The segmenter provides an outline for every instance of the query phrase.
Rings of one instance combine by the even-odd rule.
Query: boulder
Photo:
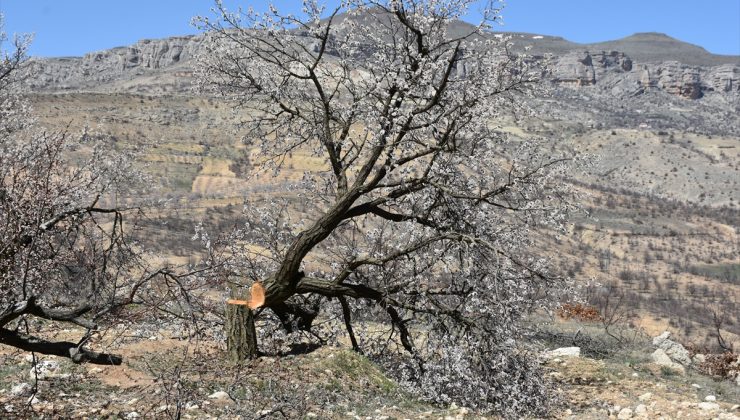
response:
[[[660,366],[664,366],[676,371],[681,374],[685,374],[685,370],[684,366],[680,364],[675,362],[667,355],[665,351],[659,348],[654,351],[651,356],[654,363]]]
[[[652,399],[653,395],[652,393],[648,392],[643,394],[638,397],[639,401],[644,402],[649,401]]]
[[[653,344],[659,349],[663,350],[668,357],[673,361],[679,363],[684,366],[690,366],[692,362],[689,352],[679,343],[670,340],[670,332],[667,331],[653,339]]]

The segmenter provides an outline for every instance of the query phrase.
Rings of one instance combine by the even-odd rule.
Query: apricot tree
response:
[[[165,270],[150,271],[136,243],[130,240],[133,226],[124,224],[124,215],[128,212],[112,199],[118,193],[125,194],[137,172],[132,165],[133,158],[124,152],[118,153],[101,137],[83,133],[73,136],[67,131],[51,132],[38,125],[28,102],[22,97],[22,81],[28,70],[26,56],[30,38],[20,36],[0,59],[0,344],[31,352],[67,357],[78,363],[121,364],[121,357],[89,350],[89,345],[102,327],[120,321],[121,311],[126,305],[144,302],[151,280]],[[43,322],[54,331],[54,324],[80,327],[80,339],[74,342],[46,340],[37,335]]]
[[[469,25],[459,21],[476,2],[469,0],[346,0],[330,11],[313,1],[305,1],[302,15],[281,14],[274,6],[265,14],[245,9],[232,13],[216,2],[217,19],[196,18],[206,32],[207,47],[198,64],[203,89],[235,100],[248,147],[258,150],[265,167],[277,174],[289,170],[284,163],[298,152],[323,161],[325,170],[307,171],[301,182],[283,187],[310,209],[302,213],[278,200],[251,201],[246,210],[249,225],[232,236],[233,275],[244,288],[256,282],[260,291],[259,313],[273,312],[288,331],[311,330],[320,314],[338,311],[352,346],[388,363],[401,380],[417,385],[423,394],[442,403],[457,400],[469,405],[520,414],[544,406],[544,385],[519,340],[519,320],[532,309],[551,306],[558,294],[567,291],[568,281],[550,272],[547,258],[533,240],[538,230],[563,227],[571,192],[562,180],[571,158],[535,139],[512,141],[496,121],[518,109],[541,73],[529,58],[511,53],[505,42],[487,30],[499,15],[492,2],[484,8],[480,25]],[[376,309],[384,313],[389,328],[381,335],[356,326]]]

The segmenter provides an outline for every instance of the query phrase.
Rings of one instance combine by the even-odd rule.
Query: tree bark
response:
[[[230,359],[235,362],[240,362],[257,357],[257,342],[256,331],[253,312],[247,305],[227,303],[226,312],[226,321],[225,325],[227,340],[227,351]]]

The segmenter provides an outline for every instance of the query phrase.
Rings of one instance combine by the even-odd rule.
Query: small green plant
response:
[[[381,370],[366,357],[351,351],[340,351],[333,357],[326,362],[326,368],[335,372],[337,376],[346,377],[352,380],[361,380],[366,381],[375,386],[384,392],[391,392],[395,390],[396,384],[385,376]]]
[[[661,376],[666,377],[673,377],[677,375],[678,373],[676,370],[667,366],[661,366],[660,370]]]

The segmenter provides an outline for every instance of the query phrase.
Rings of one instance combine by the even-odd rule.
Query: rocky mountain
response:
[[[46,58],[33,58],[32,63],[32,71],[34,75],[29,81],[29,87],[35,91],[84,91],[107,92],[134,91],[145,92],[151,89],[162,92],[187,90],[191,83],[194,59],[203,41],[202,36],[183,36],[154,40],[142,40],[133,45],[89,53],[82,57]]]
[[[647,33],[637,33],[618,40],[589,44],[588,49],[599,50],[618,50],[624,52],[640,62],[657,63],[664,61],[678,61],[685,65],[698,66],[714,66],[724,64],[740,64],[740,56],[720,55],[710,53],[701,47],[681,41],[661,33],[649,32]]]
[[[535,54],[549,54],[562,55],[574,50],[603,51],[621,51],[636,61],[643,63],[658,63],[666,61],[676,61],[689,66],[715,66],[725,64],[740,64],[740,57],[731,55],[719,55],[710,53],[699,46],[684,42],[661,33],[638,33],[616,40],[593,43],[581,44],[572,42],[560,37],[526,33],[519,33],[511,34],[515,43],[521,48],[528,45]]]
[[[608,96],[631,97],[653,91],[657,91],[689,99],[698,99],[708,95],[718,94],[734,103],[740,95],[740,57],[713,55],[697,46],[682,42],[661,34],[638,34],[619,40],[593,44],[576,44],[561,38],[541,35],[514,33],[491,33],[495,37],[510,36],[516,49],[531,48],[530,53],[541,59],[550,59],[550,78],[555,85],[570,88],[592,87]],[[34,59],[33,63],[36,76],[28,82],[33,91],[78,91],[146,93],[185,92],[192,86],[195,58],[203,41],[203,36],[195,35],[155,40],[142,40],[133,45],[90,53],[80,57]],[[459,21],[451,26],[452,32],[469,30],[469,25]]]

